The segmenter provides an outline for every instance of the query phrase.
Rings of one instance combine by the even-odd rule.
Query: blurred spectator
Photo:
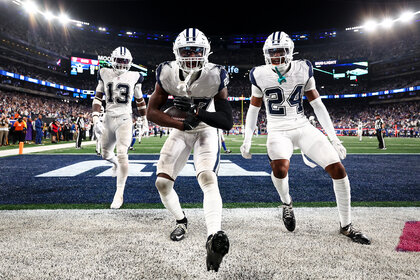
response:
[[[8,145],[8,140],[9,124],[10,124],[9,120],[6,115],[5,113],[1,114],[0,125],[0,146],[4,146]]]
[[[26,123],[25,122],[23,119],[24,118],[19,118],[14,124],[14,130],[15,136],[13,142],[14,145],[16,143],[16,139],[19,142],[24,142],[25,140]]]
[[[37,120],[35,121],[36,137],[35,143],[39,145],[43,144],[42,143],[43,133],[43,126],[42,115],[39,115]]]
[[[33,129],[32,120],[30,116],[29,116],[26,121],[27,127],[25,135],[25,143],[32,142],[33,138]]]
[[[59,130],[59,124],[58,120],[55,120],[51,125],[51,143],[58,143],[59,139],[59,134],[58,136]]]

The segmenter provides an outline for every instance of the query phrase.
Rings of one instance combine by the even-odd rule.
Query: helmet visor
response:
[[[288,48],[271,48],[273,49],[268,49],[266,55],[268,55],[270,60],[271,60],[271,64],[276,65],[278,65],[283,64],[288,62],[288,59],[287,59],[290,54],[290,49]]]
[[[204,48],[200,47],[183,47],[179,49],[179,53],[181,57],[203,57]]]
[[[178,49],[178,56],[179,64],[180,62],[182,68],[187,71],[192,70],[198,70],[202,68],[204,64],[205,60],[205,49],[202,47],[192,46],[188,46],[186,47],[182,47]]]
[[[129,69],[131,66],[131,60],[126,58],[116,57],[118,58],[114,58],[114,60],[113,65],[114,69],[119,70],[129,70]]]

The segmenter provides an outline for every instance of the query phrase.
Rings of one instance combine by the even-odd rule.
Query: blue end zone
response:
[[[5,158],[0,158],[0,204],[38,204],[61,203],[110,203],[114,195],[116,178],[108,176],[96,176],[110,170],[110,166],[96,166],[95,163],[101,161],[96,155],[24,155]],[[350,155],[343,161],[350,179],[352,190],[352,201],[420,201],[420,187],[418,175],[420,171],[420,155]],[[219,184],[221,194],[224,202],[279,202],[279,197],[271,181],[269,161],[266,155],[254,155],[252,160],[245,160],[239,155],[222,155],[219,173]],[[290,193],[295,202],[306,202],[335,201],[331,180],[325,171],[318,167],[311,169],[304,164],[300,155],[294,155],[291,160],[291,165],[289,173],[290,183]],[[128,203],[160,203],[160,198],[154,184],[156,177],[154,163],[158,160],[158,155],[130,155],[130,161],[138,161],[143,177],[130,176],[127,181],[124,201]],[[191,176],[181,176],[176,180],[175,187],[182,203],[202,203],[203,195],[195,177]],[[38,177],[36,176],[88,160],[89,168],[78,175],[70,177]],[[263,172],[265,176],[224,176],[232,170],[242,170],[249,172],[255,171]],[[71,170],[77,172],[77,167]]]

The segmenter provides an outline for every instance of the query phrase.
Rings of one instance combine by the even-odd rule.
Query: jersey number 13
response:
[[[107,84],[107,102],[112,103],[119,103],[126,104],[128,103],[130,88],[128,84],[122,84],[120,83],[115,86],[116,91],[114,91],[114,87],[112,82],[111,82]]]

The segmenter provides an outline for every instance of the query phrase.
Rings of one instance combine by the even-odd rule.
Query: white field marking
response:
[[[74,177],[98,167],[110,167],[96,176],[101,177],[112,177],[112,163],[105,160],[89,160],[87,161],[83,161],[60,168],[44,173],[38,175],[35,177]],[[264,171],[249,171],[232,162],[229,160],[221,160],[220,162],[221,168],[219,169],[218,176],[226,176],[230,177],[235,176],[270,176],[270,174]],[[158,160],[129,160],[129,169],[128,176],[137,177],[151,177],[156,171],[144,171],[142,170],[148,166],[156,166]],[[194,166],[193,160],[188,160],[186,164],[178,176],[193,177],[197,176]]]
[[[61,144],[55,144],[40,146],[33,147],[23,148],[23,154],[35,153],[38,152],[54,150],[74,147],[75,149],[75,142],[71,143]],[[0,157],[2,157],[14,155],[19,155],[19,150],[18,148],[16,149],[10,149],[2,151],[0,151]],[[82,142],[82,147],[89,145],[97,144],[96,143],[96,141],[88,141],[86,142]]]

